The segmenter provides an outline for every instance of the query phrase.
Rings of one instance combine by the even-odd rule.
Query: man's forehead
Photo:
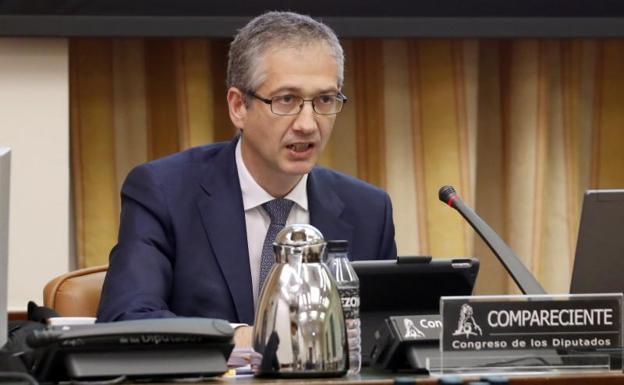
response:
[[[255,79],[260,80],[256,89],[269,87],[271,92],[280,92],[285,91],[297,93],[307,93],[314,92],[318,93],[338,91],[338,64],[330,49],[324,44],[317,43],[299,48],[287,47],[276,47],[262,55],[258,63]]]
[[[261,67],[269,65],[287,65],[298,60],[308,62],[313,61],[317,62],[324,61],[339,65],[333,52],[327,44],[321,42],[319,43],[304,44],[300,46],[282,45],[273,45],[261,52],[257,61],[258,65]]]

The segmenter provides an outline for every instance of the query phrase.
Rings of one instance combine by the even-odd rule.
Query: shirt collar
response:
[[[235,158],[240,186],[241,186],[244,210],[248,211],[276,198],[272,196],[256,182],[245,165],[242,157],[241,144],[243,138],[242,134],[235,148]],[[307,190],[306,190],[308,174],[304,174],[296,186],[283,198],[291,200],[301,208],[306,211],[308,210]]]

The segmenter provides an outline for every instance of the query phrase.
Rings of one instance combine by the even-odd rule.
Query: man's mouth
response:
[[[297,143],[289,145],[288,144],[287,148],[295,152],[304,152],[310,149],[314,146],[312,143]]]

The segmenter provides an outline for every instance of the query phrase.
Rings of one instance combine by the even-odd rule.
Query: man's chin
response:
[[[285,166],[282,170],[287,174],[294,176],[302,176],[310,172],[313,167],[314,167],[315,163],[309,162],[298,162],[294,164],[289,164]]]

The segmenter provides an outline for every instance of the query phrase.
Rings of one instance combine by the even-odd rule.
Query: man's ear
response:
[[[245,95],[238,88],[234,87],[230,87],[227,92],[227,99],[230,118],[235,127],[239,129],[244,129],[245,123],[247,112],[247,108],[245,102]]]

